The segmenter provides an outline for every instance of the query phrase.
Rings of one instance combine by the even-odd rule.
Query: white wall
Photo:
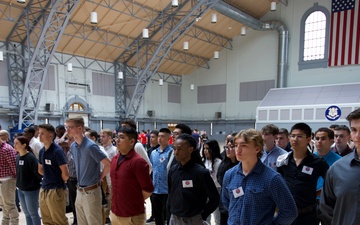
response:
[[[247,36],[234,38],[232,51],[224,49],[220,54],[220,58],[218,61],[212,60],[210,63],[210,70],[200,69],[188,76],[184,76],[183,81],[183,91],[182,95],[189,100],[182,102],[182,107],[185,115],[197,115],[200,119],[206,117],[212,118],[215,111],[222,111],[224,119],[255,119],[255,110],[260,101],[242,102],[239,101],[239,82],[258,81],[263,80],[276,79],[277,70],[278,36],[277,31],[256,31],[251,29],[247,29]],[[331,1],[326,0],[310,1],[289,0],[288,6],[278,4],[278,10],[275,12],[270,12],[266,15],[261,20],[265,21],[270,20],[280,20],[288,27],[290,36],[289,48],[288,87],[305,86],[328,84],[359,82],[360,66],[349,66],[334,68],[311,69],[299,71],[298,68],[299,52],[300,30],[300,21],[303,14],[317,2],[331,11],[330,5]],[[191,97],[193,93],[187,91],[184,87],[188,87],[192,82],[196,86],[216,84],[221,84],[226,82],[227,86],[227,103],[205,104],[196,105],[196,98]]]

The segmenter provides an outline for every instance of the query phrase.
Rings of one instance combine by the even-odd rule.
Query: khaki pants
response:
[[[98,225],[102,224],[102,202],[101,191],[100,186],[90,191],[81,191],[77,190],[77,195],[75,204],[77,216],[77,224],[80,225]]]
[[[18,210],[15,203],[16,180],[16,178],[13,178],[6,181],[1,181],[0,184],[0,197],[2,201],[2,210],[3,212],[2,225],[18,225],[19,221],[19,215]]]
[[[110,216],[111,224],[114,225],[144,225],[146,220],[146,216],[145,213],[141,214],[131,217],[120,217],[111,212],[110,211]]]
[[[41,188],[40,191],[39,203],[40,205],[40,210],[43,224],[46,225],[68,225],[68,220],[66,216],[66,190],[60,188],[58,189],[53,189],[45,190]]]

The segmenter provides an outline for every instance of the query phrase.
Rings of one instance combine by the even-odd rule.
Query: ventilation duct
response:
[[[277,30],[279,34],[278,59],[278,63],[277,80],[276,87],[281,88],[286,87],[287,81],[287,72],[289,49],[289,32],[286,26],[282,22],[278,21],[268,21],[264,22],[257,19],[222,1],[217,2],[219,3],[213,5],[212,9],[222,14],[243,24],[248,27],[253,28],[251,29],[262,31]]]

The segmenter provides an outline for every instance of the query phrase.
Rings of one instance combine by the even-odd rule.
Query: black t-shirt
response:
[[[16,168],[17,178],[16,185],[20,190],[25,191],[32,191],[40,189],[41,184],[40,184],[42,176],[38,173],[38,161],[35,155],[34,154],[30,152],[22,156],[18,155],[17,154],[16,161]]]
[[[298,208],[304,208],[316,204],[316,191],[317,181],[320,176],[324,178],[329,167],[325,160],[309,152],[307,156],[303,159],[301,163],[297,166],[293,157],[293,151],[288,156],[288,164],[278,167],[277,171],[283,176],[293,196],[295,201]]]

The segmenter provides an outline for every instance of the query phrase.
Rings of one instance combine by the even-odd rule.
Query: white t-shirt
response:
[[[206,159],[204,164],[205,164],[206,169],[208,169],[212,178],[214,182],[216,187],[218,188],[222,187],[221,186],[218,182],[216,177],[220,163],[221,163],[221,159],[217,158],[216,157],[214,161],[214,165],[212,168],[212,161],[207,159]]]

